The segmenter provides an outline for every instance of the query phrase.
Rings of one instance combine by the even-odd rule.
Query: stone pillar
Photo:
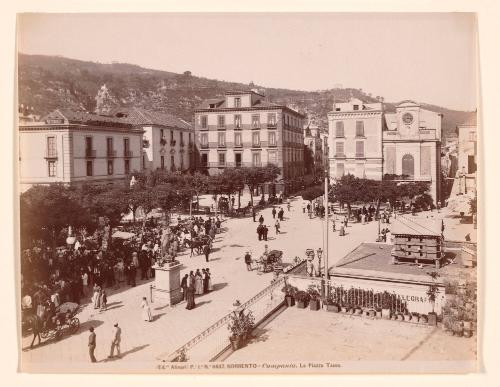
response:
[[[166,302],[167,305],[173,305],[182,301],[183,297],[180,285],[180,274],[181,264],[177,262],[172,263],[167,263],[161,267],[156,265],[152,267],[155,271],[155,279],[154,300],[160,300],[160,302]]]

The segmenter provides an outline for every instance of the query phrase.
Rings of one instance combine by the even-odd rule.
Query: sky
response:
[[[114,61],[136,64],[144,67],[181,73],[189,69],[193,75],[222,80],[246,83],[252,82],[263,87],[276,87],[308,91],[328,89],[338,86],[362,89],[374,96],[381,95],[387,101],[396,102],[409,99],[459,110],[475,110],[477,105],[477,67],[476,19],[473,13],[349,13],[173,14],[160,13],[152,14],[129,13],[125,14],[21,14],[18,19],[18,51],[28,54],[58,55],[70,58],[107,63]]]

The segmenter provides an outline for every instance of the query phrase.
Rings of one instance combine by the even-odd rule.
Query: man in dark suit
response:
[[[203,247],[203,252],[205,256],[206,260],[206,262],[209,262],[210,246],[211,245],[207,244]]]
[[[35,315],[34,314],[31,320],[31,322],[33,335],[33,339],[30,348],[33,348],[35,340],[38,336],[38,346],[41,342],[41,339],[40,332],[42,328],[42,322],[39,316]]]
[[[94,353],[96,346],[96,335],[93,327],[90,327],[89,330],[91,332],[89,336],[88,345],[89,351],[89,355],[92,363],[96,363],[96,359]]]

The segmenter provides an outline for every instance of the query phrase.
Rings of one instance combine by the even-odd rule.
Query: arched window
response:
[[[411,154],[407,154],[403,156],[402,161],[402,174],[405,175],[409,176],[411,178],[415,177],[414,176],[414,158]]]

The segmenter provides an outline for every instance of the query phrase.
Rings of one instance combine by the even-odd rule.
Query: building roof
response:
[[[459,125],[458,126],[458,127],[467,126],[477,126],[477,112],[473,112],[469,113],[467,118],[464,122]]]
[[[228,109],[232,111],[241,110],[241,111],[255,109],[264,109],[268,108],[273,109],[284,109],[299,115],[305,118],[305,115],[287,106],[274,103],[262,100],[253,101],[251,107],[228,108],[226,102],[225,98],[210,98],[212,99],[207,99],[201,102],[201,104],[194,111],[215,110]],[[209,105],[215,105],[213,108]]]
[[[349,276],[363,278],[372,278],[396,281],[411,281],[432,283],[432,280],[428,272],[434,271],[438,272],[440,276],[437,282],[441,283],[448,279],[456,278],[464,275],[475,276],[475,270],[467,269],[462,267],[460,254],[456,255],[455,260],[459,261],[454,264],[445,264],[438,270],[434,266],[424,265],[420,266],[415,264],[392,264],[391,252],[394,246],[390,244],[378,243],[363,243],[344,257],[333,267],[329,269],[330,274],[334,276]]]
[[[189,130],[193,127],[187,122],[168,113],[147,110],[135,107],[129,108],[117,108],[112,110],[112,115],[123,119],[135,126],[155,125]]]
[[[61,120],[60,124],[78,124],[102,126],[107,126],[127,128],[131,128],[132,124],[123,118],[100,115],[83,111],[78,111],[67,109],[57,109],[42,118],[41,121],[48,123],[48,121],[56,121]]]
[[[401,215],[393,220],[391,228],[391,233],[394,235],[404,235],[427,236],[437,237],[441,236],[441,222],[439,219],[431,218],[426,218],[418,217]]]

